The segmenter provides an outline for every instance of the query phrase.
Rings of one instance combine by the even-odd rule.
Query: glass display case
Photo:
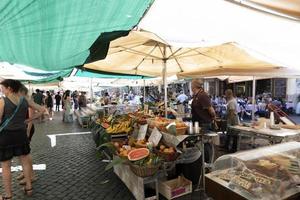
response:
[[[228,192],[232,192],[241,197],[241,199],[262,199],[266,200],[285,199],[300,199],[300,142],[289,142],[267,147],[222,156],[215,161],[214,168],[212,172],[206,175],[206,179],[211,183],[220,185]],[[211,189],[207,188],[208,192]],[[219,199],[215,197],[214,199]]]

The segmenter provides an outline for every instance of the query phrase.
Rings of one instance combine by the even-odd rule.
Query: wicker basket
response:
[[[185,135],[187,128],[188,127],[178,127],[180,128],[176,128],[176,135]]]
[[[132,172],[136,175],[140,177],[148,177],[154,175],[159,169],[159,165],[153,166],[143,166],[135,165],[131,163],[129,165]]]

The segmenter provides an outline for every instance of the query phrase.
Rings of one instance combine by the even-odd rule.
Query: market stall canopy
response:
[[[234,1],[238,3],[243,4],[250,7],[272,13],[277,15],[286,17],[297,20],[300,20],[300,0],[271,0],[273,1],[267,0],[227,0],[230,1]]]
[[[119,79],[147,79],[148,77],[137,75],[130,75],[114,73],[104,72],[93,70],[83,70],[77,69],[74,75],[76,77],[97,78],[100,79],[112,79],[110,78]]]
[[[78,1],[68,0],[55,1],[35,0],[24,0],[20,1],[4,0],[0,0],[0,61],[6,61],[12,63],[22,64],[49,71],[69,69],[73,67],[104,58],[106,55],[110,40],[126,35],[139,21],[148,7],[152,2],[152,0],[132,0],[128,1],[112,0],[99,1],[91,0]]]
[[[19,80],[23,82],[28,82],[36,84],[40,83],[38,84],[53,82],[57,82],[61,81],[64,77],[68,77],[71,73],[72,69],[63,70],[59,71],[48,71],[40,70],[29,67],[22,65],[15,64],[15,65],[10,64],[5,62],[1,62],[0,65],[0,78],[5,79],[12,79]]]
[[[235,83],[249,81],[253,81],[253,76],[216,76],[212,77],[205,77],[205,79],[210,78],[217,78],[222,81],[227,81],[229,83]],[[255,76],[255,80],[269,79],[271,77],[259,77]]]
[[[251,55],[234,43],[230,43],[209,47],[190,48],[176,47],[171,46],[166,42],[154,34],[146,31],[131,31],[127,37],[123,37],[111,42],[110,48],[107,56],[104,60],[100,60],[86,65],[83,67],[90,69],[103,71],[107,71],[115,73],[133,74],[157,77],[162,76],[163,67],[163,61],[166,60],[166,72],[168,76],[180,74],[183,78],[185,74],[189,75],[204,70],[219,70],[220,74],[215,75],[222,75],[222,68],[230,69],[243,68],[247,74],[265,72],[271,69],[281,69],[281,67],[258,59]],[[232,70],[233,74],[236,70]]]
[[[256,51],[264,55],[282,66],[286,66],[294,68],[300,68],[300,61],[299,56],[300,42],[299,38],[300,32],[300,21],[292,20],[238,5],[234,3],[222,0],[156,0],[151,7],[145,16],[138,25],[140,29],[146,30],[154,33],[158,35],[170,44],[174,46],[186,46],[190,47],[209,46],[221,44],[229,42],[235,42],[243,46]],[[267,1],[271,3],[276,1]]]
[[[113,77],[109,78],[105,77],[107,78],[94,78],[92,79],[93,89],[99,88],[116,87],[123,87],[132,86],[130,87],[137,86],[154,86],[161,85],[162,83],[162,78],[157,78],[137,79],[129,79]],[[89,88],[91,83],[91,79],[87,77],[69,76],[71,77],[64,78],[64,80],[60,84],[66,88],[68,86],[79,89],[85,88]],[[176,76],[172,76],[167,78],[168,83],[171,83],[177,80]]]

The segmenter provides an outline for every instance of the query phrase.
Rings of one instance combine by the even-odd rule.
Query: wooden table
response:
[[[237,125],[238,126],[229,126],[228,129],[228,133],[229,131],[231,135],[236,135],[238,136],[237,147],[237,151],[240,150],[240,146],[241,138],[244,137],[250,137],[252,141],[252,145],[254,144],[254,140],[258,138],[268,140],[270,144],[274,144],[291,141],[300,141],[300,130],[295,130],[282,128],[279,130],[275,130],[268,128],[259,128],[261,129],[256,128]]]

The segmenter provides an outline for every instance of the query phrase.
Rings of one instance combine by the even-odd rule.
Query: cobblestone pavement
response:
[[[33,161],[34,165],[42,164],[46,164],[46,170],[36,170],[35,173],[38,177],[37,181],[33,183],[34,192],[32,197],[25,197],[16,178],[20,172],[12,172],[13,180],[13,200],[20,200],[27,199],[36,200],[89,200],[116,199],[129,200],[134,199],[133,195],[113,172],[104,170],[106,163],[101,162],[97,155],[94,142],[90,134],[86,134],[72,135],[75,133],[86,132],[90,130],[78,127],[77,122],[67,124],[62,122],[60,113],[55,113],[54,120],[35,124],[36,131],[31,144]],[[65,134],[56,136],[56,146],[51,147],[50,137],[46,136],[54,134]],[[181,200],[190,199],[200,199],[199,193],[196,193],[180,198]],[[20,165],[17,158],[14,158],[11,166],[16,166]],[[1,192],[3,190],[2,183],[0,185]]]
[[[82,129],[78,127],[76,122],[69,124],[62,123],[60,116],[56,116],[53,121],[44,122],[36,124],[36,131],[32,143],[32,154],[34,164],[46,164],[46,170],[36,171],[38,179],[33,185],[34,193],[31,198],[25,197],[16,179],[18,172],[13,172],[13,186],[14,200],[30,199],[35,200],[81,200],[120,199],[134,199],[130,192],[112,171],[104,171],[106,164],[101,162],[97,157],[94,144],[90,134],[78,135],[70,135],[56,136],[57,144],[51,148],[50,139],[47,135],[52,134],[79,132],[87,131],[87,129]],[[12,166],[19,165],[18,160],[14,158]],[[1,185],[1,191],[3,191],[2,184]],[[107,179],[109,182],[105,183]]]

